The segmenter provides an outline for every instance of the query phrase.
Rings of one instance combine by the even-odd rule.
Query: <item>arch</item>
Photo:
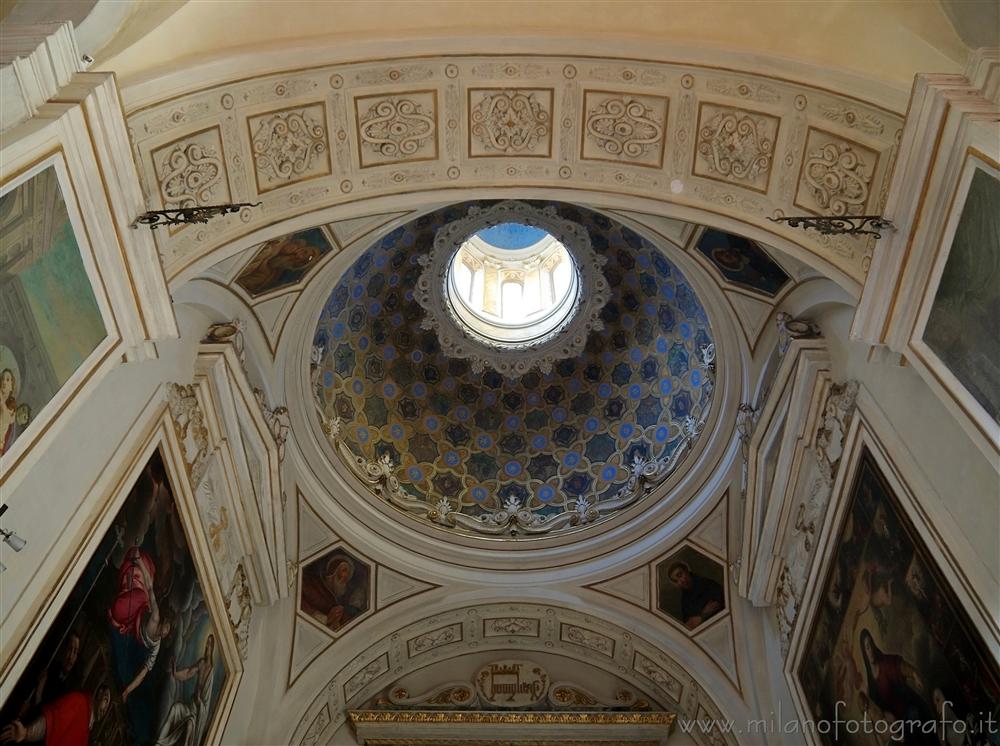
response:
[[[681,717],[719,720],[744,718],[750,710],[740,694],[725,678],[710,671],[695,647],[670,639],[674,634],[652,626],[646,619],[629,618],[612,608],[600,608],[602,602],[568,597],[545,599],[537,592],[522,602],[500,601],[501,591],[444,595],[403,612],[398,612],[391,625],[383,623],[378,630],[369,629],[365,649],[339,659],[343,661],[305,708],[294,712],[295,723],[275,724],[269,735],[298,744],[324,705],[332,716],[324,731],[330,735],[343,723],[346,709],[359,706],[397,679],[433,663],[453,660],[471,652],[501,652],[520,655],[535,651],[552,653],[589,664],[621,679],[637,690],[647,692]],[[408,643],[423,635],[457,623],[461,627],[460,640],[435,647],[418,646],[418,653]],[[520,623],[524,631],[509,635],[514,620]],[[722,742],[736,744],[736,740],[730,735]],[[711,734],[699,734],[708,743]],[[315,682],[304,682],[315,691]],[[373,641],[372,634],[385,633]],[[292,696],[302,693],[293,687]]]
[[[145,189],[154,207],[229,202],[261,202],[208,224],[155,234],[172,285],[233,253],[276,236],[321,223],[362,216],[480,198],[537,197],[641,211],[730,230],[770,244],[817,269],[857,296],[875,243],[863,237],[831,237],[770,222],[768,218],[784,215],[877,212],[884,206],[903,118],[870,95],[863,99],[768,72],[745,72],[704,64],[617,57],[517,53],[504,65],[494,57],[428,52],[418,56],[364,57],[369,48],[338,47],[338,61],[284,72],[261,72],[228,83],[224,74],[192,91],[191,80],[214,79],[199,66],[163,79],[159,88],[141,84],[125,90],[128,123]],[[471,124],[478,96],[489,90],[534,97],[534,114],[518,126],[542,125],[550,141],[547,151],[480,152]],[[713,159],[730,120],[742,123],[738,152],[753,154],[754,168],[729,167]],[[398,144],[381,132],[390,120],[396,125]],[[219,62],[216,69],[230,70],[238,55]],[[858,87],[839,79],[840,90]]]

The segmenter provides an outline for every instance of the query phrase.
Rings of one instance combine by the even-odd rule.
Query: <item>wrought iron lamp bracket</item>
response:
[[[130,226],[135,229],[140,225],[146,225],[155,230],[162,226],[185,225],[199,223],[206,223],[212,218],[228,214],[237,213],[244,207],[258,207],[262,203],[244,203],[182,207],[173,209],[146,212],[136,218]]]
[[[794,228],[799,227],[816,230],[825,235],[871,235],[877,238],[881,238],[880,230],[887,229],[894,229],[892,222],[878,215],[862,215],[860,216],[810,216],[768,217],[768,221],[785,223]]]

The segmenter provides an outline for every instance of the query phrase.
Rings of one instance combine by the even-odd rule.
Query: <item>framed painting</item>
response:
[[[299,611],[306,617],[333,633],[339,633],[372,608],[372,567],[342,546],[328,550],[303,566],[299,586]]]
[[[0,189],[0,320],[0,450],[0,485],[24,459],[31,446],[71,404],[75,394],[108,359],[119,341],[119,333],[95,254],[89,243],[61,153],[55,153],[5,182]]]
[[[920,364],[995,447],[1000,448],[1000,283],[1000,164],[971,148],[966,155],[963,170],[910,344]]]
[[[320,264],[323,258],[335,250],[335,245],[323,228],[314,228],[271,240],[262,244],[235,278],[236,282],[253,300],[295,286],[311,271]]]
[[[869,445],[862,442],[856,449],[852,468],[842,483],[847,487],[830,534],[832,548],[813,592],[814,609],[809,627],[797,634],[791,664],[793,686],[806,710],[802,715],[815,725],[813,741],[825,744],[992,744],[987,725],[1000,719],[1000,670],[986,643],[915,526]]]
[[[106,529],[82,548],[58,593],[62,605],[41,616],[52,621],[46,631],[28,635],[40,640],[0,708],[0,741],[40,741],[63,744],[198,744],[219,742],[243,668],[197,515],[170,416],[163,414],[153,436],[140,451],[119,494],[108,503]]]
[[[695,548],[686,545],[659,563],[656,568],[656,608],[689,630],[696,630],[711,619],[724,613],[726,609],[725,579],[725,568],[720,562]]]
[[[694,248],[707,259],[726,282],[772,299],[779,295],[789,282],[791,278],[757,243],[743,237],[710,228],[703,231]]]

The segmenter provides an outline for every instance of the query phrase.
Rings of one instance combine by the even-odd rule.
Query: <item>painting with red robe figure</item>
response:
[[[841,525],[834,539],[837,543],[823,586],[820,604],[797,674],[823,744],[901,744],[912,746],[992,746],[1000,742],[1000,669],[908,518],[871,454],[866,451],[861,457]],[[842,723],[833,731],[835,717],[853,724]],[[826,734],[817,724],[827,720]]]
[[[152,455],[44,639],[0,711],[0,742],[34,742],[72,746],[88,744],[177,746],[204,743],[227,676],[214,624],[208,611],[177,506],[159,451]]]

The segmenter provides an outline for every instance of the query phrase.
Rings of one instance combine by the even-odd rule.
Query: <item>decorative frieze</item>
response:
[[[560,628],[560,640],[587,648],[604,656],[614,657],[615,641],[607,636],[583,627],[564,623]]]
[[[661,198],[672,182],[693,174],[702,178],[683,190],[691,205],[787,235],[782,229],[763,224],[765,217],[808,210],[829,215],[841,204],[846,214],[860,214],[856,203],[869,195],[865,211],[878,211],[896,130],[903,117],[875,104],[775,78],[665,63],[539,55],[511,62],[477,56],[351,62],[237,81],[136,108],[127,120],[144,172],[146,193],[169,206],[222,203],[262,196],[262,209],[205,226],[156,235],[170,280],[217,246],[287,218],[401,191],[522,187],[542,190],[585,180],[594,191],[628,191],[644,197]],[[863,240],[835,243],[809,235],[800,241],[854,281],[863,281],[866,261]],[[822,156],[824,144],[835,141],[848,146],[864,168]],[[748,115],[762,127],[728,130],[723,115],[710,135],[703,131],[722,111],[731,111],[739,122]],[[723,156],[728,146],[746,148],[734,157]],[[766,142],[778,149],[766,165]],[[723,143],[727,130],[735,140]]]
[[[407,651],[409,657],[428,652],[436,648],[463,640],[462,625],[459,623],[454,623],[422,634],[407,641]]]
[[[383,653],[368,664],[348,679],[344,685],[344,700],[348,701],[376,679],[389,671],[389,662],[387,653]]]
[[[633,667],[636,672],[649,679],[666,692],[675,702],[679,702],[683,689],[683,684],[675,677],[642,653],[636,652],[633,659]]]
[[[184,452],[184,460],[187,465],[192,485],[197,487],[204,475],[210,453],[209,433],[197,394],[197,386],[193,384],[168,383],[167,388],[167,401],[177,435]]]
[[[538,637],[540,624],[539,619],[514,617],[500,617],[483,619],[483,638],[506,636],[518,637],[516,636]]]

